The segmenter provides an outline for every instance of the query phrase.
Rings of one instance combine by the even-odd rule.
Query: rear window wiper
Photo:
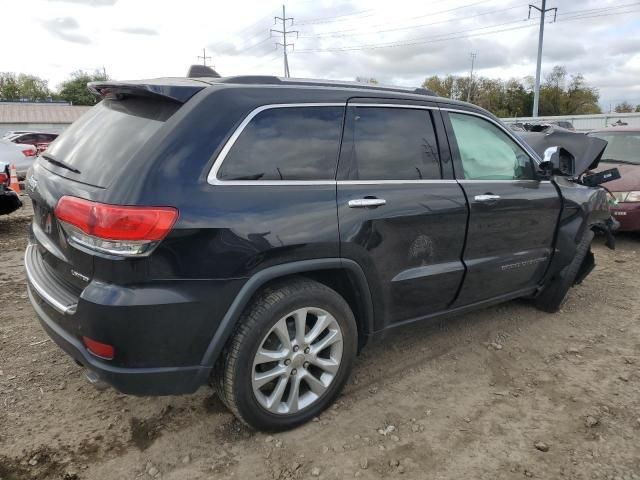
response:
[[[55,165],[64,168],[77,174],[78,174],[82,173],[77,169],[62,161],[54,158],[51,154],[46,153],[42,153],[40,157]]]
[[[243,176],[234,176],[226,178],[223,178],[223,180],[235,181],[246,180],[258,180],[264,176],[264,173],[260,173],[256,174]]]

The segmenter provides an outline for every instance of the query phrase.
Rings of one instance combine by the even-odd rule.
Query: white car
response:
[[[26,176],[26,172],[33,163],[37,155],[37,149],[35,146],[26,144],[17,144],[5,139],[0,139],[0,162],[10,165],[15,165],[16,167],[18,178],[23,180]]]

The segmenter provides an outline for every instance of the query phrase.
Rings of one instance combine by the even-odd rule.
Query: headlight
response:
[[[629,191],[625,201],[628,202],[640,202],[640,191],[631,191],[630,193]]]
[[[612,192],[613,195],[616,201],[616,202],[620,203],[621,202],[625,202],[629,192]]]
[[[640,191],[631,191],[629,192],[612,192],[617,202],[621,203],[622,202],[640,202]]]

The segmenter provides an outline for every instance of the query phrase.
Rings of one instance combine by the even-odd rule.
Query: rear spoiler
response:
[[[132,81],[104,81],[90,82],[87,86],[91,92],[103,98],[120,99],[127,97],[127,96],[160,97],[182,103],[188,101],[191,97],[210,84],[198,80],[182,78],[159,78],[159,79]]]

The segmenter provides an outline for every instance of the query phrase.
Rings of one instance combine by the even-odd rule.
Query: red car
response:
[[[620,231],[640,231],[640,127],[613,127],[590,132],[588,135],[597,137],[606,140],[608,144],[603,154],[597,170],[600,171],[612,168],[618,168],[621,178],[604,184],[614,195],[618,204],[611,208],[612,214],[620,223]]]

